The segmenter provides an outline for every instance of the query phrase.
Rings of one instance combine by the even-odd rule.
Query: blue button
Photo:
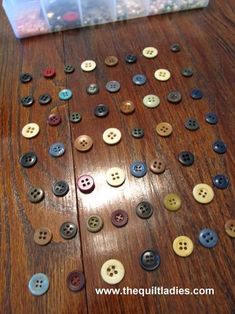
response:
[[[226,144],[222,141],[219,140],[217,141],[213,144],[213,149],[216,153],[220,154],[224,154],[227,150],[227,148]]]
[[[216,114],[212,112],[210,112],[206,114],[205,117],[205,121],[210,124],[217,124],[218,120],[218,118]]]
[[[72,95],[72,91],[68,89],[64,89],[60,91],[59,94],[59,98],[62,100],[67,100],[71,99]]]
[[[202,230],[201,230],[199,234],[199,241],[201,245],[207,248],[211,248],[215,247],[218,241],[218,236],[216,232],[210,229],[206,228]]]
[[[135,63],[137,61],[137,57],[136,56],[132,54],[128,54],[125,59],[126,62],[132,64],[130,63]]]
[[[132,80],[135,85],[144,85],[146,83],[147,79],[145,75],[141,74],[137,74],[133,76]]]
[[[161,259],[159,253],[154,250],[147,250],[143,252],[140,257],[140,264],[142,268],[148,271],[152,271],[159,267],[161,262]]]
[[[55,143],[51,145],[49,149],[49,154],[54,157],[58,157],[62,156],[65,152],[65,149],[64,144],[60,143]]]
[[[47,276],[45,274],[41,273],[36,273],[38,274],[34,274],[31,278],[28,285],[29,290],[32,294],[36,296],[40,296],[47,292],[48,288],[49,288],[49,280]]]
[[[191,93],[191,97],[196,100],[201,99],[203,96],[203,94],[201,90],[196,88],[192,90]]]
[[[220,189],[226,189],[228,187],[229,183],[229,178],[224,175],[219,174],[215,176],[214,176],[212,180],[215,187],[216,187]]]
[[[147,168],[146,164],[140,161],[136,161],[132,163],[130,167],[130,171],[132,175],[138,178],[143,177],[147,172]]]

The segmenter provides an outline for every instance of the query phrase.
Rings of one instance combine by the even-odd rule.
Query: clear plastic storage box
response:
[[[17,38],[22,38],[52,32],[75,28],[84,26],[100,24],[150,15],[166,13],[170,12],[204,7],[208,5],[209,0],[3,0],[3,6]]]

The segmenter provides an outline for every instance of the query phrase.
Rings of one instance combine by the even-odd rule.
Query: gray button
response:
[[[90,84],[87,88],[86,90],[88,94],[93,95],[98,93],[99,91],[99,86],[96,84]]]
[[[77,228],[75,224],[71,222],[66,222],[62,224],[60,228],[60,234],[62,237],[63,238],[67,240],[71,239],[75,237],[77,233]]]
[[[55,195],[59,197],[65,196],[68,193],[69,189],[69,184],[68,186],[67,182],[63,181],[59,181],[57,182],[53,185],[53,189],[52,190]]]
[[[146,83],[147,79],[145,75],[143,74],[137,74],[133,76],[132,80],[135,85],[144,85]]]
[[[133,128],[132,132],[131,133],[134,138],[142,138],[144,135],[144,130],[141,128]]]
[[[106,84],[106,88],[109,92],[114,93],[119,91],[121,86],[120,87],[120,83],[117,81],[110,81]]]
[[[24,154],[20,157],[20,163],[23,167],[28,168],[29,168],[35,165],[37,161],[37,157],[35,153],[33,152],[29,152]]]
[[[58,157],[62,156],[65,152],[65,148],[63,143],[55,143],[51,145],[49,150],[49,154],[54,157]]]
[[[146,201],[139,203],[136,208],[136,213],[139,217],[143,219],[147,219],[150,218],[153,212],[153,210],[152,205],[148,202],[144,202]]]
[[[168,94],[167,99],[170,103],[176,104],[179,103],[182,99],[181,93],[178,91],[172,91]]]
[[[187,128],[189,130],[194,131],[198,129],[199,129],[199,125],[197,120],[195,118],[191,117],[192,118],[188,118],[185,122],[185,128]]]
[[[70,122],[77,123],[81,121],[82,117],[80,113],[76,112],[72,112],[70,115]]]
[[[75,69],[72,65],[66,65],[64,68],[64,72],[68,74],[72,73],[76,70]]]
[[[28,199],[33,203],[37,203],[41,201],[44,197],[44,191],[39,187],[33,187],[29,190],[28,195]]]
[[[181,74],[185,77],[191,77],[193,74],[193,70],[190,68],[184,68],[181,70]]]

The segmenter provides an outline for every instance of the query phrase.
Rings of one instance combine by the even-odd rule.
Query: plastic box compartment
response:
[[[124,20],[133,18],[142,17],[148,15],[148,4],[149,0],[116,0],[116,19],[119,20]]]

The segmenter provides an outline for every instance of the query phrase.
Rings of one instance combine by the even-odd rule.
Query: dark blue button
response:
[[[130,167],[130,171],[132,175],[138,178],[143,177],[147,172],[147,168],[146,164],[140,161],[136,161],[132,163]]]
[[[143,269],[148,271],[152,271],[156,269],[160,266],[161,260],[160,255],[154,250],[146,250],[141,254],[140,259],[140,264]]]
[[[55,143],[51,145],[49,149],[49,154],[54,157],[58,157],[62,156],[65,152],[65,149],[64,144],[60,143]]]
[[[104,117],[108,115],[109,111],[108,107],[106,105],[100,104],[95,107],[95,111],[94,112],[95,116],[100,117]]]
[[[137,57],[136,56],[132,54],[128,54],[125,59],[126,62],[131,64],[136,62],[137,61]]]
[[[68,192],[69,190],[69,186],[67,182],[63,181],[59,181],[57,182],[53,185],[53,186],[52,190],[54,194],[55,195],[59,197],[65,196]]]
[[[206,228],[202,230],[201,230],[199,234],[199,241],[201,245],[207,248],[211,248],[215,247],[218,241],[218,236],[216,232],[210,229]]]
[[[137,74],[133,76],[132,80],[135,85],[144,85],[146,83],[147,79],[145,75],[143,74]]]
[[[228,187],[229,183],[229,178],[224,175],[220,174],[219,174],[215,176],[214,176],[212,180],[215,187],[219,188],[220,189],[226,189]]]
[[[20,163],[23,167],[28,168],[29,168],[35,165],[37,161],[37,157],[35,153],[33,152],[29,152],[24,154],[20,157]]]
[[[40,104],[43,105],[49,104],[52,100],[51,96],[48,94],[43,94],[39,96],[39,100],[38,98]]]
[[[191,97],[196,100],[201,99],[203,96],[203,94],[201,90],[196,88],[192,90],[191,93]]]
[[[45,274],[41,273],[36,273],[38,274],[34,274],[31,278],[28,285],[29,290],[32,294],[36,296],[40,296],[47,292],[48,288],[49,288],[49,280],[47,276]]]
[[[220,154],[224,154],[227,150],[227,145],[222,141],[219,140],[217,141],[213,144],[213,149],[216,153]]]
[[[21,100],[21,104],[26,107],[27,107],[31,106],[34,102],[34,100],[33,96],[28,95],[30,96],[24,96]]]
[[[218,118],[216,114],[212,112],[210,112],[206,114],[205,117],[205,121],[210,124],[217,124],[218,120]]]

